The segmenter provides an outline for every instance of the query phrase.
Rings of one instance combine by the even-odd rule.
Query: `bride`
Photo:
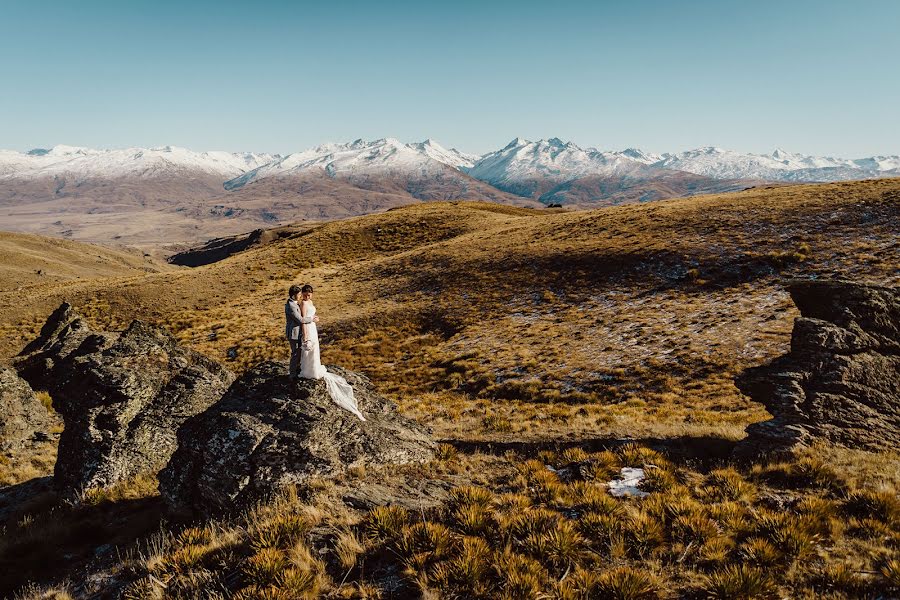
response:
[[[316,308],[312,301],[313,289],[312,285],[306,284],[301,289],[300,311],[302,316],[303,340],[300,352],[300,370],[297,377],[313,379],[324,379],[330,396],[335,403],[354,414],[362,421],[366,420],[358,408],[352,388],[344,378],[328,371],[321,363],[317,327],[315,320]],[[306,317],[310,317],[308,324]]]

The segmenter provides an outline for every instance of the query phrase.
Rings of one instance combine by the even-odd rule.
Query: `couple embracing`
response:
[[[307,379],[324,379],[330,396],[335,403],[357,416],[360,420],[365,421],[357,405],[352,388],[344,378],[330,372],[321,364],[317,325],[319,318],[316,314],[316,308],[312,301],[313,287],[307,284],[302,286],[292,285],[288,292],[289,298],[285,305],[286,327],[286,336],[290,344],[291,354],[289,366],[289,377],[293,380],[298,378]]]

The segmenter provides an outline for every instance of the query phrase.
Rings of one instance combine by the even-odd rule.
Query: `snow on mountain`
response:
[[[170,176],[179,173],[200,173],[227,179],[272,161],[277,155],[251,153],[207,152],[197,152],[182,148],[170,146],[149,149],[135,148],[104,150],[58,145],[50,149],[35,149],[25,153],[9,151],[0,151],[0,178],[33,179],[44,177],[70,177],[77,181],[98,178],[110,178],[129,177],[150,178]]]
[[[644,164],[649,165],[657,162],[663,159],[663,155],[647,152],[634,148],[629,148],[625,150],[614,152],[614,154],[620,155]]]
[[[310,173],[324,173],[331,177],[351,177],[365,175],[396,175],[422,177],[437,176],[471,162],[474,157],[454,150],[447,150],[431,140],[415,144],[405,144],[393,138],[385,138],[369,142],[359,139],[353,142],[340,144],[327,144],[280,158],[245,173],[225,183],[225,188],[230,190],[240,188],[254,181],[272,177],[285,177]]]
[[[705,147],[678,153],[654,154],[634,148],[618,151],[604,151],[580,146],[554,138],[532,142],[518,137],[501,149],[479,156],[445,148],[433,140],[406,144],[392,138],[323,145],[285,156],[255,153],[199,152],[173,146],[103,150],[63,145],[23,152],[0,150],[0,180],[62,178],[74,183],[94,179],[129,177],[156,179],[165,177],[202,175],[221,179],[227,189],[234,189],[262,178],[303,173],[322,172],[332,177],[349,177],[385,174],[419,178],[460,172],[507,191],[530,197],[536,190],[589,177],[651,177],[664,170],[679,171],[716,179],[766,180],[791,182],[834,181],[900,175],[900,156],[878,156],[856,159],[810,156],[777,149],[770,154],[749,154],[713,147]]]
[[[804,155],[777,149],[771,154],[753,154],[736,152],[715,147],[706,147],[674,154],[666,154],[651,166],[683,171],[720,179],[751,179],[804,182],[849,180],[892,175],[889,171],[900,167],[900,156],[882,156],[855,160]]]
[[[564,142],[558,138],[534,142],[516,137],[506,147],[485,155],[466,171],[472,176],[503,189],[517,189],[536,180],[548,180],[557,183],[574,180],[580,177],[600,175],[619,175],[634,171],[643,166],[642,162],[624,153],[604,152],[593,149],[583,149],[571,142]]]
[[[455,168],[470,168],[480,159],[479,155],[464,153],[455,149],[446,149],[430,138],[423,142],[407,144],[409,147],[422,152],[433,159]]]

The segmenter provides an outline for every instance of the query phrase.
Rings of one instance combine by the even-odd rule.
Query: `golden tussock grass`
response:
[[[161,536],[143,561],[134,560],[131,598],[225,588],[237,597],[387,596],[375,574],[386,568],[403,574],[403,589],[440,597],[655,597],[675,593],[705,597],[879,593],[896,583],[897,519],[890,497],[900,486],[900,456],[818,447],[793,460],[739,468],[718,457],[700,464],[647,447],[687,448],[687,453],[739,440],[746,425],[769,416],[736,390],[732,377],[787,350],[795,311],[781,284],[790,277],[842,277],[896,286],[899,180],[878,181],[781,187],[580,212],[544,212],[465,202],[424,204],[323,225],[205,267],[151,273],[109,272],[103,278],[38,281],[14,290],[0,288],[0,356],[10,357],[35,335],[47,314],[65,297],[98,329],[122,329],[136,315],[170,330],[179,340],[240,372],[262,359],[286,359],[282,309],[287,286],[300,281],[315,284],[324,361],[363,372],[409,416],[429,426],[442,441],[435,460],[406,476],[444,479],[452,494],[443,508],[418,513],[394,506],[366,511],[330,511],[326,500],[348,481],[360,486],[384,476],[353,468],[341,480],[318,482],[303,501],[289,494],[209,531]],[[99,490],[84,514],[64,512],[20,540],[61,539],[65,548],[80,527],[95,526],[100,510],[129,510],[149,517],[160,507],[152,489],[136,486],[137,492]],[[603,486],[624,465],[646,470],[645,499],[609,497]],[[15,456],[0,471],[6,485],[50,473],[53,451],[44,448],[31,466]],[[60,554],[6,543],[2,556],[51,561]],[[510,443],[510,455],[461,449]],[[241,573],[242,589],[224,573]]]

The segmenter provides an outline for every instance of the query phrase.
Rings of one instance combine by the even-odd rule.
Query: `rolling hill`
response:
[[[130,262],[87,279],[32,280],[0,291],[0,357],[9,359],[34,337],[47,315],[65,297],[99,330],[121,329],[136,315],[169,328],[181,342],[241,372],[265,358],[286,358],[282,306],[288,285],[307,281],[315,286],[325,362],[359,371],[443,442],[435,461],[392,473],[351,470],[227,520],[161,525],[163,516],[155,480],[144,478],[91,496],[85,507],[69,508],[54,501],[42,479],[56,452],[50,441],[31,454],[0,463],[4,480],[29,480],[0,490],[0,508],[11,496],[23,502],[3,524],[14,534],[0,548],[0,589],[12,591],[29,579],[59,587],[67,580],[79,597],[89,589],[124,590],[136,598],[163,593],[198,593],[206,586],[272,585],[257,566],[264,563],[297,588],[356,597],[379,597],[388,573],[401,589],[492,596],[512,579],[496,580],[494,565],[515,564],[514,574],[531,596],[642,587],[645,597],[711,596],[754,585],[757,595],[821,595],[822,589],[874,595],[888,589],[896,544],[896,490],[900,488],[900,455],[818,445],[784,462],[732,464],[729,453],[748,425],[769,415],[734,386],[734,375],[781,354],[789,347],[795,309],[783,286],[791,278],[839,278],[895,286],[900,284],[900,180],[886,180],[778,187],[581,211],[538,211],[489,203],[437,202],[406,206],[388,212],[221,241],[206,249],[221,259],[199,267],[138,274]],[[450,489],[445,505],[407,513],[396,506],[361,511],[344,505],[340,487],[414,486],[426,480]],[[648,498],[612,498],[603,483],[625,465],[645,468]],[[94,264],[96,247],[39,240],[44,263]],[[305,534],[289,548],[261,532],[299,521]],[[35,237],[11,236],[7,256],[24,261]],[[452,570],[464,561],[475,569],[471,578],[430,567],[432,559]],[[568,481],[570,465],[584,465],[597,480]],[[440,544],[445,555],[422,557],[421,544]],[[497,530],[513,547],[498,547]],[[116,550],[97,555],[102,543]]]
[[[501,149],[478,156],[443,147],[433,140],[406,144],[391,138],[325,144],[283,156],[263,153],[199,152],[173,146],[103,150],[66,146],[20,152],[0,150],[0,228],[86,241],[126,244],[146,248],[172,243],[171,252],[202,241],[305,220],[317,222],[379,212],[418,202],[463,200],[496,202],[517,206],[563,205],[585,208],[739,190],[767,182],[787,184],[900,176],[900,157],[878,156],[855,159],[810,156],[778,150],[770,154],[750,154],[709,147],[677,153],[656,154],[633,148],[617,151],[583,148],[556,138],[534,141],[517,138]]]

